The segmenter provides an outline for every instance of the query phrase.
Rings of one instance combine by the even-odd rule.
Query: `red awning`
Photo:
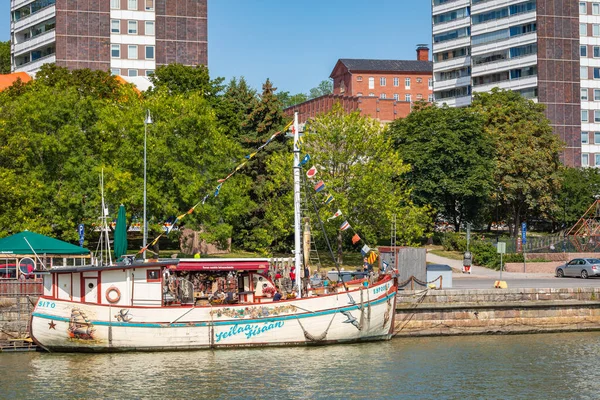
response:
[[[216,262],[214,261],[204,261],[200,259],[197,261],[180,261],[176,269],[179,271],[216,271],[239,270],[251,270],[253,271],[263,269],[268,269],[269,263],[265,261],[229,261],[225,260]]]

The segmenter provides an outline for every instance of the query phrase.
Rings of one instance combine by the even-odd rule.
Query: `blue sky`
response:
[[[268,77],[278,89],[294,93],[307,92],[329,76],[338,58],[416,59],[416,45],[422,43],[431,44],[430,1],[418,0],[379,0],[373,1],[355,0],[208,0],[208,14],[209,67],[212,77],[221,76],[227,78],[244,76],[250,85],[258,89]],[[0,0],[0,41],[9,40],[9,0]]]

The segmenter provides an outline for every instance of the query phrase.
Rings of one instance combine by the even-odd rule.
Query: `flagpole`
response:
[[[301,275],[302,265],[301,230],[301,215],[300,204],[301,200],[300,195],[300,175],[301,171],[300,160],[300,151],[298,143],[299,133],[298,113],[295,111],[294,118],[293,132],[294,140],[293,144],[294,162],[294,210],[295,219],[294,217],[295,234],[294,239],[295,247],[294,251],[295,255],[295,281],[297,289],[297,296],[299,299],[302,295]]]

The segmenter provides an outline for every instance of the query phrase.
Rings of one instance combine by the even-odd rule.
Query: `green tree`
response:
[[[183,94],[191,92],[198,92],[212,104],[217,101],[224,88],[223,82],[224,78],[220,78],[211,79],[208,68],[204,65],[200,65],[193,67],[175,63],[173,64],[158,66],[154,73],[149,77],[154,86],[150,91],[155,91],[161,88],[166,88],[169,93],[175,93]]]
[[[501,90],[494,88],[491,93],[476,93],[472,107],[483,116],[485,131],[494,138],[496,150],[496,164],[494,170],[494,185],[497,190],[499,202],[508,213],[511,234],[516,235],[521,222],[529,215],[537,214],[547,217],[558,207],[554,200],[560,188],[559,169],[561,164],[558,157],[564,146],[553,132],[548,120],[544,114],[544,106],[524,98],[518,93],[508,90]]]
[[[269,206],[273,199],[273,183],[275,178],[268,167],[270,160],[275,154],[290,150],[284,141],[284,136],[280,135],[252,159],[243,171],[244,176],[252,182],[249,194],[251,202],[244,218],[240,223],[235,240],[237,245],[248,250],[267,252],[275,248],[279,249],[286,248],[284,243],[276,244],[281,241],[281,235],[270,222]],[[241,144],[245,147],[247,152],[251,153],[268,140],[285,125],[284,118],[279,101],[275,94],[276,90],[268,78],[262,88],[263,90],[259,102],[249,115],[242,127],[244,134],[240,139]]]
[[[493,139],[483,130],[483,121],[479,114],[467,108],[453,108],[417,103],[413,112],[405,118],[391,123],[390,130],[395,145],[405,162],[412,166],[406,177],[411,188],[413,201],[420,206],[431,205],[439,217],[452,223],[457,231],[463,222],[476,222],[487,202],[493,183],[492,174],[494,155]]]
[[[341,261],[342,256],[343,232],[338,229],[345,218],[365,241],[372,244],[383,238],[389,238],[390,221],[395,213],[398,217],[399,244],[413,244],[422,238],[426,226],[429,221],[427,208],[416,206],[410,198],[410,191],[406,184],[406,175],[411,168],[401,160],[400,153],[393,148],[387,129],[381,127],[379,122],[362,116],[357,112],[346,114],[340,105],[336,104],[330,112],[318,117],[307,125],[304,151],[311,155],[311,165],[317,166],[319,179],[325,181],[327,193],[333,195],[335,199],[331,206],[321,210],[321,217],[324,221],[339,208],[344,214],[343,218],[336,219],[328,224],[328,231],[337,235],[337,257]],[[324,196],[317,192],[320,203]]]
[[[596,198],[600,193],[600,170],[593,168],[577,168],[565,167],[560,170],[559,174],[562,184],[560,192],[557,196],[555,201],[557,207],[553,210],[552,219],[556,226],[567,230],[576,223],[596,200]]]
[[[303,93],[299,93],[292,95],[287,91],[283,92],[276,93],[276,95],[281,104],[284,109],[294,105],[302,103],[308,100],[308,96]]]
[[[259,100],[256,90],[250,88],[244,78],[242,77],[238,80],[234,78],[228,84],[216,110],[217,117],[221,126],[225,131],[227,135],[239,141],[248,135],[247,129],[243,128],[247,125],[248,120],[254,109],[258,106]]]
[[[10,52],[11,54],[10,40],[5,42],[0,42],[0,74],[7,74],[11,72],[11,59]]]
[[[320,82],[320,83],[317,87],[313,88],[310,89],[309,94],[309,99],[317,98],[318,97],[329,94],[333,93],[333,82],[330,80],[325,80]]]

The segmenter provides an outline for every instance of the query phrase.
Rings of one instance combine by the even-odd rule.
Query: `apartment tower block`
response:
[[[575,0],[432,0],[434,95],[436,102],[460,107],[470,105],[474,92],[487,92],[496,87],[517,91],[525,97],[546,105],[546,112],[554,131],[567,145],[562,157],[564,164],[571,166],[579,166],[586,160],[582,154],[581,133],[582,103],[580,97],[584,84],[580,75],[580,14]]]
[[[109,71],[116,75],[131,76],[143,76],[152,73],[157,66],[176,62],[186,65],[207,64],[207,0],[11,0],[11,53],[12,71],[35,74],[44,63],[52,63],[72,69],[86,68]]]

